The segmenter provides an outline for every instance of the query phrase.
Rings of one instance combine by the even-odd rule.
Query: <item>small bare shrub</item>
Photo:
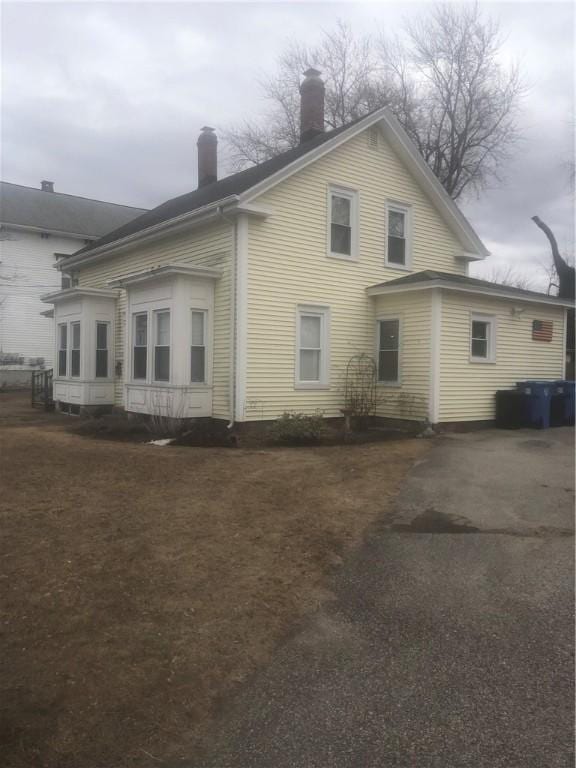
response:
[[[269,435],[273,442],[288,445],[306,445],[317,444],[320,440],[324,426],[322,413],[318,412],[312,415],[285,412],[282,416],[273,423],[270,429]]]

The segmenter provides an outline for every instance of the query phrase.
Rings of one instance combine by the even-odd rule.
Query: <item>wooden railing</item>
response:
[[[52,381],[53,383],[53,369],[32,371],[32,386],[31,403],[33,407],[42,407],[48,411],[54,409]]]

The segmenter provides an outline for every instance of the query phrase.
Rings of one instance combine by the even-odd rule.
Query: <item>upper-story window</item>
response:
[[[406,269],[411,268],[411,210],[409,206],[391,202],[387,204],[387,228],[386,261],[387,266]]]
[[[358,195],[356,191],[338,187],[330,187],[328,197],[329,226],[328,231],[328,254],[333,257],[348,259],[357,259],[358,223]]]

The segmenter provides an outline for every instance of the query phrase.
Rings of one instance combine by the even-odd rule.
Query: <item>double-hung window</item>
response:
[[[191,317],[192,328],[191,337],[191,383],[205,383],[206,379],[206,311],[200,310],[192,310]]]
[[[170,311],[166,310],[154,311],[154,380],[158,382],[168,382],[170,379]]]
[[[108,359],[109,337],[109,332],[110,324],[107,322],[96,322],[96,347],[95,370],[96,378],[108,378]]]
[[[328,333],[329,315],[328,307],[299,307],[297,319],[297,349],[296,372],[296,385],[303,387],[328,386],[328,366],[329,352],[328,347],[329,337]]]
[[[138,313],[133,316],[133,380],[146,380],[147,376],[147,358],[148,336],[148,317],[147,313]]]
[[[386,264],[390,266],[397,267],[409,268],[411,261],[411,222],[410,207],[392,203],[387,203],[387,234],[386,257]]]
[[[81,329],[80,322],[74,322],[70,324],[71,332],[71,360],[70,373],[71,377],[80,377],[80,358],[81,350],[80,352],[81,340]]]
[[[66,377],[67,373],[68,327],[66,323],[58,324],[58,376],[62,377]]]
[[[474,362],[495,362],[495,318],[492,316],[471,314],[470,360]]]
[[[329,205],[329,243],[328,247],[329,255],[335,257],[353,259],[357,258],[357,192],[332,186],[329,191],[328,201]]]
[[[382,383],[391,384],[398,384],[400,380],[400,320],[396,318],[378,320],[378,381]]]

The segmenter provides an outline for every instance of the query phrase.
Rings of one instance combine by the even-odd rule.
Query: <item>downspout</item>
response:
[[[230,418],[227,428],[231,430],[235,423],[236,384],[237,372],[237,329],[238,325],[237,318],[238,313],[237,288],[238,254],[238,229],[237,220],[231,219],[224,214],[223,206],[217,206],[217,213],[224,221],[231,225],[233,234],[233,251],[231,275],[231,342],[230,369],[231,373],[230,378],[229,394],[230,404]]]

